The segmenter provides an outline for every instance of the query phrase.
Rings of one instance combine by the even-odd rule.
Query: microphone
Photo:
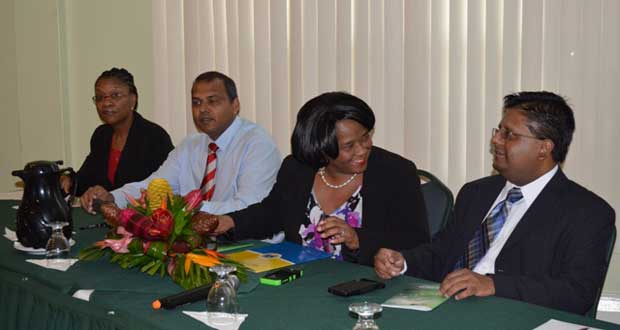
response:
[[[201,300],[206,299],[211,288],[212,284],[208,284],[203,286],[192,289],[185,291],[153,301],[152,304],[153,309],[158,309],[162,308],[167,309],[173,309],[177,306],[195,302]]]
[[[112,202],[107,202],[97,198],[94,198],[92,201],[92,207],[95,212],[100,213],[101,213],[101,210],[105,203],[106,204],[110,203]]]

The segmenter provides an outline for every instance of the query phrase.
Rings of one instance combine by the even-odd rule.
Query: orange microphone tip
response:
[[[156,300],[152,302],[152,305],[153,309],[157,309],[156,310],[161,308],[161,302],[158,300]]]

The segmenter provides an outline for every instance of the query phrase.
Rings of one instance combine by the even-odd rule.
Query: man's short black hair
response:
[[[339,153],[338,142],[336,134],[336,122],[346,119],[354,120],[370,131],[374,128],[375,120],[374,113],[364,101],[357,97],[344,92],[328,92],[311,99],[302,106],[297,116],[297,121],[291,139],[292,155],[300,162],[317,169],[326,165],[330,159],[336,159]]]
[[[238,97],[237,90],[235,83],[231,78],[226,75],[216,71],[209,71],[199,75],[194,81],[192,85],[196,85],[199,82],[210,82],[218,79],[223,82],[230,102],[232,102]]]
[[[504,111],[511,108],[515,108],[523,111],[528,120],[528,128],[537,138],[549,139],[553,141],[554,147],[552,154],[553,159],[558,163],[562,163],[566,158],[575,128],[575,121],[573,111],[564,98],[554,93],[545,91],[538,91],[536,92],[522,92],[506,95],[504,98]]]

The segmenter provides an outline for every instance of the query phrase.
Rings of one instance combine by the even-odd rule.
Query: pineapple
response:
[[[149,202],[149,208],[153,211],[157,209],[161,206],[163,200],[172,199],[173,195],[172,190],[169,184],[165,179],[159,178],[154,178],[149,184],[147,190],[147,194]]]

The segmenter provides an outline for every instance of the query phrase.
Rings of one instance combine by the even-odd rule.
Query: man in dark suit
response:
[[[382,278],[387,279],[403,274],[441,282],[440,292],[446,296],[454,296],[458,300],[473,296],[497,296],[519,300],[582,314],[592,307],[598,291],[602,285],[606,269],[606,254],[615,219],[615,212],[604,200],[566,177],[559,166],[565,159],[575,127],[573,112],[562,97],[548,92],[524,92],[505,96],[502,120],[492,135],[493,168],[500,174],[467,183],[458,194],[454,210],[454,221],[432,242],[411,250],[399,252],[382,248],[375,256],[375,271]]]

